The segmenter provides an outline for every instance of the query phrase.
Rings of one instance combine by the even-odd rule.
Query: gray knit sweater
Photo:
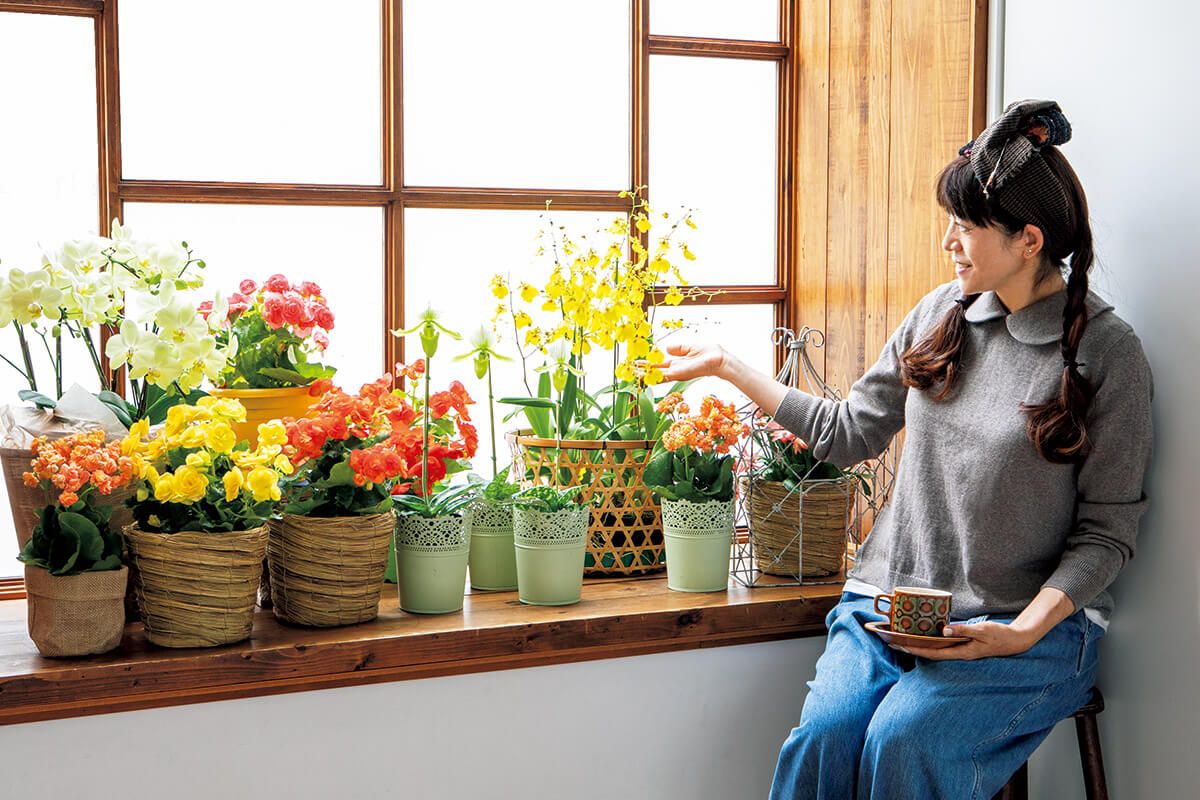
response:
[[[893,491],[848,575],[888,591],[896,585],[928,586],[953,592],[953,617],[1020,612],[1045,585],[1063,590],[1078,608],[1097,609],[1106,621],[1113,605],[1106,589],[1133,554],[1139,521],[1148,504],[1142,486],[1152,451],[1152,374],[1138,337],[1104,300],[1091,291],[1087,298],[1089,321],[1076,359],[1097,390],[1086,422],[1093,449],[1081,465],[1052,464],[1040,457],[1028,437],[1020,402],[1041,402],[1054,395],[1062,374],[1061,340],[1065,290],[1010,313],[992,291],[981,294],[968,309],[961,374],[945,401],[933,401],[933,391],[910,390],[900,382],[899,360],[903,352],[932,328],[963,293],[953,280],[925,295],[888,340],[878,361],[854,384],[845,400],[835,402],[790,389],[774,415],[778,423],[809,443],[814,456],[845,467],[880,454],[903,426],[907,433]]]

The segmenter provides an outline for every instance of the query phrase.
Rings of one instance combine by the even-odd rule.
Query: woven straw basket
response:
[[[54,657],[78,656],[105,653],[120,645],[125,626],[124,599],[129,570],[124,566],[116,570],[95,571],[66,576],[53,576],[44,568],[26,565],[24,572],[26,592],[29,636],[43,656]]]
[[[844,566],[847,535],[856,496],[857,480],[853,475],[838,479],[803,482],[797,490],[790,492],[780,481],[755,480],[748,494],[748,512],[756,566],[765,574],[790,577],[827,577],[840,572]],[[743,478],[743,492],[748,490]],[[801,514],[803,519],[801,536]]]
[[[366,622],[377,617],[389,547],[395,526],[395,515],[390,512],[370,515],[324,518],[284,514],[282,519],[269,521],[268,554],[272,607],[276,617],[291,623],[317,627],[328,627]]]
[[[580,497],[582,503],[591,504],[596,494],[601,498],[591,509],[585,571],[587,576],[636,575],[661,571],[666,567],[660,505],[642,479],[656,442],[646,440],[608,441],[539,438],[522,430],[505,434],[514,455],[514,473],[520,475],[523,486],[532,483],[524,477],[531,469],[536,480],[548,473],[552,483],[562,488],[584,484]]]
[[[263,526],[245,531],[216,533],[184,532],[172,534],[145,532],[133,523],[124,530],[129,550],[138,572],[136,587],[138,603],[147,637],[152,643],[166,647],[207,647],[239,642],[250,637],[257,592],[267,545],[267,527]]]

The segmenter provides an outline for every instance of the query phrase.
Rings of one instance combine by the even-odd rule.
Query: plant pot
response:
[[[668,589],[684,592],[713,592],[726,590],[728,585],[732,539],[734,531],[734,501],[711,501],[698,503],[685,500],[664,500],[662,504],[663,523],[666,549]]]
[[[289,623],[317,627],[328,627],[361,623],[377,617],[384,571],[395,524],[394,514],[389,511],[380,514],[326,518],[283,514],[282,519],[268,521],[269,592],[274,616]]]
[[[485,500],[479,500],[470,506],[465,519],[470,538],[469,571],[472,589],[492,591],[511,591],[517,589],[517,573],[513,534],[513,510],[511,506],[490,503]]]
[[[0,466],[3,470],[18,547],[22,549],[32,536],[32,532],[38,521],[42,509],[47,503],[46,493],[39,487],[26,487],[23,481],[23,473],[31,470],[32,453],[29,449],[0,448]]]
[[[519,471],[520,484],[527,486],[535,482],[547,482],[560,488],[584,484],[579,501],[591,509],[585,559],[585,572],[588,576],[637,575],[658,572],[665,568],[663,537],[660,506],[652,491],[644,484],[643,475],[657,442],[649,440],[603,440],[545,439],[530,435],[528,430],[507,432],[506,437],[515,455],[514,471]]]
[[[24,570],[27,599],[28,632],[39,652],[47,657],[66,657],[106,653],[120,645],[125,625],[124,601],[129,571],[124,565],[117,570],[95,571],[66,576],[54,576],[41,567],[26,565]]]
[[[129,550],[137,569],[136,590],[140,612],[149,642],[166,647],[209,647],[243,641],[251,635],[256,596],[267,546],[267,527],[263,526],[245,531],[217,533],[183,532],[174,534],[146,532],[133,523],[124,530]]]
[[[847,532],[851,522],[858,485],[857,478],[851,475],[837,479],[805,481],[793,492],[781,482],[742,479],[742,490],[746,495],[750,533],[756,567],[765,574],[794,578],[831,576],[843,570],[846,552]]]
[[[398,514],[395,531],[395,547],[399,601],[402,611],[421,614],[441,614],[459,611],[463,608],[470,542],[462,515],[456,514],[429,518],[407,514]]]
[[[534,605],[569,605],[580,601],[588,534],[589,508],[579,505],[556,512],[545,512],[519,507],[514,510],[514,541],[518,578],[519,599],[523,603]]]
[[[239,440],[246,439],[252,448],[257,447],[257,426],[275,419],[290,417],[298,418],[304,416],[308,408],[316,402],[319,398],[309,394],[309,386],[272,389],[234,389],[216,388],[209,390],[210,394],[219,397],[238,399],[246,409],[246,421],[242,423],[234,423],[233,428]]]

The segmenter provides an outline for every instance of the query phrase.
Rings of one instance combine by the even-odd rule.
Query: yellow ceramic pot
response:
[[[246,409],[246,422],[233,425],[235,432],[239,439],[247,439],[253,449],[257,444],[257,426],[274,419],[281,419],[285,417],[301,417],[318,398],[309,394],[309,387],[290,387],[274,389],[230,389],[216,388],[209,391],[215,397],[225,397],[239,400]]]

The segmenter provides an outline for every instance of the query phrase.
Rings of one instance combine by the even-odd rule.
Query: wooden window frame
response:
[[[404,341],[388,334],[388,330],[404,328],[404,208],[543,210],[548,199],[560,210],[623,212],[629,206],[617,191],[513,188],[473,188],[405,185],[403,171],[403,77],[401,0],[381,0],[382,123],[381,136],[383,184],[359,185],[127,179],[122,177],[118,0],[0,0],[0,12],[22,12],[93,18],[95,27],[99,195],[99,232],[108,236],[113,218],[124,219],[124,203],[133,202],[378,207],[384,212],[384,313],[382,370],[404,359]],[[776,326],[791,326],[797,305],[793,297],[793,225],[796,116],[794,97],[799,68],[792,54],[796,31],[796,0],[779,0],[779,42],[650,35],[649,0],[629,0],[631,41],[631,131],[630,188],[650,185],[649,62],[652,55],[773,61],[777,63],[775,280],[773,284],[707,284],[702,289],[719,293],[703,302],[712,305],[771,304]],[[120,394],[125,385],[117,371],[114,385]],[[661,303],[665,288],[653,291],[653,299]],[[0,600],[15,594],[12,587],[0,593]],[[781,363],[781,353],[775,353],[777,369]],[[102,345],[110,332],[101,331]],[[685,298],[684,305],[701,301]]]

